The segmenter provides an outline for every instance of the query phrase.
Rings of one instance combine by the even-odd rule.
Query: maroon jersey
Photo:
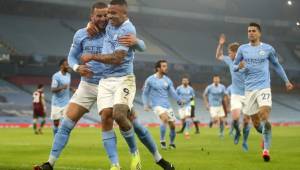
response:
[[[37,92],[36,90],[33,94],[33,110],[34,114],[33,116],[35,117],[40,116],[44,116],[45,113],[42,98],[43,100],[44,95],[42,91],[37,90]]]

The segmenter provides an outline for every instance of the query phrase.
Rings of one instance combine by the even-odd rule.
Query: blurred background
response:
[[[279,59],[296,89],[292,92],[286,93],[283,81],[272,71],[273,108],[271,118],[274,123],[300,123],[300,117],[300,17],[300,1],[274,0],[254,0],[248,1],[238,0],[128,0],[130,20],[135,24],[139,38],[144,40],[147,46],[147,51],[142,53],[137,52],[135,59],[135,73],[137,77],[137,93],[134,105],[140,114],[140,120],[144,123],[155,123],[159,122],[153,113],[143,111],[141,96],[142,86],[146,78],[154,72],[154,63],[161,58],[169,61],[169,75],[176,86],[180,84],[182,75],[188,75],[197,93],[196,106],[197,119],[202,123],[208,123],[210,114],[204,109],[201,96],[204,89],[212,80],[212,74],[220,74],[223,84],[228,86],[231,82],[229,69],[223,63],[216,61],[215,55],[219,34],[224,33],[227,37],[227,43],[236,41],[240,43],[247,43],[247,23],[256,21],[262,25],[263,41],[272,45],[277,51]],[[46,84],[45,92],[48,105],[48,114],[50,114],[51,94],[50,89],[51,77],[58,69],[59,60],[67,57],[72,42],[73,36],[77,29],[85,27],[89,19],[89,8],[95,0],[0,0],[0,124],[31,123],[32,113],[32,93],[36,88],[37,84]],[[94,106],[90,114],[85,115],[81,123],[98,123],[99,117]],[[72,72],[72,83],[75,88],[81,78]],[[173,103],[175,111],[177,106]]]

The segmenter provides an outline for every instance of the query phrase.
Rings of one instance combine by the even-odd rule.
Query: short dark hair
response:
[[[250,24],[249,22],[249,27],[256,27],[261,33],[261,27],[258,23],[252,22]]]
[[[44,87],[44,85],[42,84],[38,84],[37,88],[40,89]]]
[[[189,80],[190,79],[188,75],[184,75],[183,74],[182,79],[188,79]]]
[[[106,3],[102,2],[98,2],[94,3],[90,9],[90,13],[92,14],[93,13],[95,9],[100,9],[107,8],[108,7]]]
[[[65,61],[68,61],[64,58],[59,61],[59,65],[57,66],[61,67]]]
[[[217,74],[214,74],[213,77],[221,77]]]
[[[156,62],[155,66],[155,70],[156,72],[158,68],[160,68],[162,63],[167,63],[167,61],[165,60],[160,60]]]
[[[127,8],[128,5],[126,0],[112,0],[110,3],[110,5],[117,5],[126,6]]]

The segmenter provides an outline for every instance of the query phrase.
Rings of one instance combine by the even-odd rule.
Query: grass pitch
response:
[[[201,135],[192,135],[190,140],[185,140],[183,135],[177,135],[176,142],[177,150],[160,150],[161,154],[175,165],[176,170],[258,170],[300,170],[300,127],[273,127],[273,138],[271,152],[271,162],[266,163],[262,159],[260,145],[261,137],[252,127],[249,139],[249,152],[242,152],[241,141],[239,145],[234,145],[232,138],[228,134],[228,129],[226,129],[226,137],[222,140],[218,138],[218,128],[201,128]],[[43,135],[34,135],[32,129],[27,128],[23,129],[18,129],[9,128],[0,130],[1,137],[0,142],[0,170],[30,170],[34,164],[38,164],[47,160],[51,147],[53,138],[51,129],[46,128]],[[100,129],[92,128],[78,128],[73,131],[68,144],[55,166],[55,170],[108,170],[110,165],[102,145]],[[118,138],[118,149],[122,170],[129,170],[130,156],[126,143],[117,130]],[[155,164],[151,155],[145,147],[139,141],[138,146],[140,151],[142,162],[142,170],[159,170],[160,168]],[[159,143],[159,128],[149,128],[157,144]]]

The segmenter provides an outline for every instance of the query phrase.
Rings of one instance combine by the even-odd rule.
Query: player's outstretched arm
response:
[[[219,42],[216,52],[216,59],[221,60],[222,60],[223,56],[223,51],[224,45],[226,41],[226,39],[225,34],[221,34],[219,38]]]
[[[126,34],[128,35],[121,36],[118,40],[119,44],[121,44],[121,45],[134,48],[134,49],[139,51],[142,52],[146,50],[146,46],[143,40],[139,39],[133,34]]]
[[[290,82],[281,64],[279,63],[278,58],[274,49],[273,47],[271,50],[271,51],[270,55],[269,60],[272,64],[274,67],[275,71],[281,78],[285,83],[286,87],[286,88],[288,91],[293,89],[293,85]]]

